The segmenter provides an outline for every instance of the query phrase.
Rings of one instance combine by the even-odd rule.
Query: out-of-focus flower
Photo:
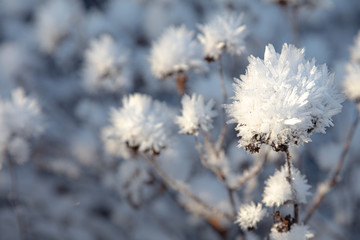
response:
[[[82,29],[77,29],[83,17],[82,9],[78,1],[64,0],[49,0],[37,10],[36,23],[37,36],[40,44],[40,48],[47,53],[53,53],[59,44],[72,33],[80,31]]]
[[[181,102],[182,104],[182,116],[177,116],[176,121],[180,128],[181,133],[197,135],[200,129],[207,131],[211,130],[213,126],[212,123],[212,118],[217,116],[217,112],[213,108],[216,102],[211,99],[205,104],[204,100],[202,95],[193,94],[192,96],[184,95]]]
[[[355,63],[348,63],[346,66],[346,74],[344,82],[344,89],[346,94],[348,98],[356,102],[360,102],[360,62],[359,64]]]
[[[238,214],[237,219],[235,223],[237,223],[244,229],[255,228],[258,222],[262,220],[262,219],[266,214],[266,210],[262,208],[262,206],[259,202],[256,206],[254,202],[249,203],[251,204],[245,204],[240,207]]]
[[[222,53],[227,52],[231,54],[241,54],[245,48],[244,43],[244,39],[246,36],[246,26],[242,22],[242,15],[238,16],[229,15],[224,17],[220,16],[215,17],[211,22],[205,25],[200,25],[199,27],[202,33],[198,36],[199,40],[203,46],[205,57],[206,60],[211,61],[217,60]]]
[[[150,56],[151,69],[154,75],[159,78],[165,78],[180,72],[186,72],[190,70],[198,71],[205,70],[206,66],[201,56],[201,47],[199,43],[194,40],[194,32],[187,30],[185,26],[181,26],[179,27],[169,27],[161,36],[159,40],[152,45]]]
[[[99,39],[93,40],[90,44],[90,48],[85,51],[85,63],[83,75],[84,79],[84,84],[87,90],[91,92],[103,91],[112,92],[118,92],[119,90],[129,88],[131,84],[129,72],[127,70],[125,65],[126,59],[124,52],[114,41],[110,35],[102,35]]]
[[[233,85],[235,93],[233,104],[227,105],[227,112],[233,119],[229,122],[237,123],[236,129],[241,137],[238,144],[253,152],[258,152],[263,143],[271,145],[275,150],[280,151],[284,145],[300,144],[311,141],[310,136],[312,132],[318,132],[325,133],[325,128],[333,125],[332,117],[341,111],[343,96],[337,92],[334,86],[334,78],[325,65],[316,66],[314,59],[310,61],[304,59],[304,49],[298,49],[292,45],[284,44],[280,54],[276,53],[274,47],[270,44],[265,48],[264,61],[253,56],[249,57],[249,64],[245,75],[241,75],[239,80]]]
[[[310,187],[307,183],[307,180],[304,175],[301,175],[300,171],[296,168],[292,166],[291,169],[293,177],[292,181],[293,183],[293,187],[295,192],[295,196],[293,196],[292,188],[288,180],[289,174],[287,164],[281,168],[281,171],[276,171],[272,177],[271,175],[266,182],[263,197],[263,201],[266,206],[273,207],[277,206],[278,207],[284,204],[288,201],[293,201],[297,203],[306,203],[306,199],[308,195],[310,195],[309,191]]]
[[[309,231],[309,227],[306,225],[294,224],[293,226],[292,224],[290,231],[284,232],[279,232],[276,228],[276,226],[271,229],[270,238],[272,240],[305,240],[310,239],[315,236]]]
[[[106,127],[103,131],[103,136],[105,139],[109,138],[117,141],[119,145],[124,144],[136,151],[140,151],[142,152],[149,151],[155,154],[160,153],[161,150],[166,147],[173,131],[173,111],[164,104],[158,101],[154,100],[149,96],[140,94],[134,94],[124,97],[122,101],[123,105],[120,109],[111,109],[110,118],[111,126]]]

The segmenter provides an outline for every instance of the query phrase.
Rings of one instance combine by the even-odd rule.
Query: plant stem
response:
[[[288,175],[287,180],[289,183],[291,188],[293,201],[294,205],[294,220],[296,224],[298,221],[299,211],[299,207],[296,201],[297,201],[296,198],[297,195],[296,190],[294,184],[294,178],[293,173],[291,167],[291,156],[289,152],[289,148],[287,145],[286,149],[285,154],[286,152],[286,161],[288,169],[289,177]]]
[[[333,173],[329,179],[323,183],[323,187],[318,189],[311,206],[307,212],[304,222],[305,223],[307,223],[310,219],[327,194],[335,184],[336,184],[340,181],[339,176],[346,157],[351,145],[352,140],[359,121],[359,114],[357,114],[356,118],[351,126],[349,131],[342,151],[341,154]]]
[[[9,200],[15,213],[17,223],[19,230],[19,236],[20,240],[25,240],[27,239],[26,228],[25,219],[20,208],[18,201],[19,199],[18,194],[17,179],[16,170],[12,159],[10,154],[6,148],[3,150],[3,154],[6,159],[8,163],[10,175],[10,187]]]
[[[222,120],[222,126],[221,130],[217,143],[217,147],[218,151],[223,148],[224,143],[226,135],[227,128],[226,121],[226,116],[224,106],[221,106]],[[220,55],[218,59],[218,69],[220,82],[223,100],[222,101],[222,105],[226,104],[227,100],[227,93],[226,89],[225,84],[223,73],[222,62],[222,55]]]
[[[185,187],[178,183],[166,174],[156,162],[153,156],[148,157],[150,156],[145,155],[145,157],[151,164],[159,176],[171,187],[175,190],[186,196],[198,204],[203,208],[207,210],[211,214],[219,216],[228,220],[232,221],[234,220],[233,216],[230,215],[219,210],[214,207],[209,205],[203,201],[187,189]]]

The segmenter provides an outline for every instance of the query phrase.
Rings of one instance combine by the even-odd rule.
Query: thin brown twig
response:
[[[145,154],[145,158],[149,161],[159,176],[171,187],[175,190],[179,192],[195,202],[205,209],[210,213],[232,221],[234,220],[233,216],[230,215],[215,208],[215,207],[211,206],[203,201],[198,197],[195,195],[190,191],[167,175],[156,162],[153,156],[149,156]]]
[[[322,184],[323,187],[318,188],[317,192],[314,198],[313,202],[311,206],[307,212],[304,222],[304,224],[308,222],[327,194],[335,184],[337,184],[340,180],[340,173],[346,157],[351,145],[352,140],[356,129],[359,122],[359,114],[357,114],[356,118],[351,126],[349,131],[342,151],[339,159],[336,166],[335,165],[334,171],[330,178]]]
[[[222,94],[223,97],[221,109],[222,117],[222,126],[221,130],[217,143],[217,149],[218,151],[223,148],[224,143],[226,135],[227,129],[226,121],[226,117],[225,110],[223,105],[226,104],[227,100],[227,92],[226,90],[224,78],[222,65],[222,61],[221,54],[218,59],[218,69],[220,82]]]
[[[297,201],[296,197],[297,195],[296,190],[294,184],[294,178],[291,165],[291,156],[289,152],[289,147],[287,146],[285,151],[286,155],[286,163],[288,167],[289,176],[287,177],[287,181],[289,182],[291,189],[294,206],[294,220],[296,224],[298,221],[299,211],[299,207],[296,201]]]

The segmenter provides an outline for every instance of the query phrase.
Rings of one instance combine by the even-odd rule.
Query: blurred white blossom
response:
[[[88,91],[93,92],[101,91],[102,90],[108,92],[117,92],[123,89],[128,89],[131,85],[131,81],[129,73],[125,65],[126,59],[126,55],[119,45],[118,46],[110,35],[105,34],[90,42],[90,46],[85,53],[85,64],[83,74],[84,85]]]
[[[292,224],[290,231],[286,232],[278,232],[276,228],[272,228],[271,230],[270,237],[271,240],[304,240],[311,239],[314,235],[309,231],[309,227],[306,225],[294,224],[293,226]]]
[[[325,133],[325,128],[333,125],[332,117],[341,111],[343,96],[337,92],[334,86],[334,78],[325,65],[316,66],[314,59],[309,61],[304,58],[304,49],[298,49],[292,45],[284,44],[280,54],[276,53],[274,48],[270,43],[265,49],[264,60],[253,56],[249,57],[249,63],[245,75],[241,75],[239,80],[233,85],[235,94],[233,103],[227,106],[227,112],[233,118],[230,122],[237,123],[236,129],[240,138],[239,145],[253,152],[257,152],[263,143],[271,145],[277,150],[281,150],[282,145],[302,144],[311,141],[310,136],[312,132],[318,132]]]
[[[298,203],[307,203],[306,197],[310,195],[309,191],[310,187],[307,182],[307,180],[304,175],[301,175],[300,171],[296,168],[292,166],[291,169],[293,177],[292,182],[293,180],[293,185],[295,192],[295,199],[293,199],[293,194],[289,180],[288,182],[289,173],[287,165],[286,165],[281,168],[280,172],[278,169],[271,177],[270,175],[269,179],[265,182],[265,187],[263,197],[263,202],[266,206],[271,207],[278,207],[286,203],[287,201],[292,200]]]
[[[198,135],[199,130],[201,129],[205,131],[209,131],[213,128],[212,121],[213,117],[217,116],[217,112],[213,109],[215,105],[215,100],[210,99],[206,104],[202,95],[193,94],[191,97],[188,95],[184,95],[181,100],[182,106],[182,116],[177,116],[176,121],[180,128],[180,133]]]
[[[227,52],[231,54],[235,54],[239,55],[244,52],[245,48],[244,38],[246,37],[246,27],[242,21],[242,15],[238,16],[232,15],[226,16],[217,16],[208,24],[199,26],[201,33],[198,37],[199,40],[203,46],[205,57],[208,61],[217,60],[222,53]]]
[[[151,47],[150,59],[151,69],[154,75],[159,78],[165,78],[179,72],[185,72],[190,70],[199,71],[206,69],[206,65],[202,58],[200,43],[194,40],[194,32],[187,30],[185,26],[181,26],[179,27],[168,27],[157,41]]]
[[[259,202],[256,206],[254,202],[249,203],[251,204],[245,204],[241,206],[240,207],[235,223],[237,223],[244,229],[252,228],[256,227],[257,223],[263,219],[263,218],[266,214],[266,210],[262,208],[262,206]]]
[[[142,152],[146,151],[150,151],[154,153],[158,153],[167,146],[173,131],[173,111],[166,106],[165,104],[153,99],[149,96],[136,93],[125,97],[122,100],[123,105],[120,109],[111,109],[110,118],[111,126],[106,127],[103,131],[103,137],[113,139],[118,142],[118,145],[125,144],[134,149]]]

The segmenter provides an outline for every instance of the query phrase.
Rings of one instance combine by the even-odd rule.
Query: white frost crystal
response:
[[[314,59],[309,61],[304,58],[304,49],[298,49],[292,45],[284,44],[280,54],[276,53],[274,48],[270,43],[265,49],[264,60],[253,56],[249,57],[249,64],[245,75],[241,75],[239,80],[233,85],[235,93],[233,104],[227,105],[227,112],[233,119],[229,122],[237,123],[236,129],[241,137],[238,144],[253,152],[257,152],[263,143],[271,145],[277,150],[281,150],[281,146],[285,145],[300,144],[311,141],[310,136],[312,132],[318,132],[325,133],[325,128],[333,125],[332,117],[341,111],[343,96],[337,92],[334,86],[334,78],[325,65],[316,66]]]
[[[215,103],[215,101],[211,99],[205,104],[203,96],[194,94],[192,96],[184,95],[181,102],[182,104],[182,116],[177,116],[176,121],[180,128],[181,133],[189,134],[198,135],[199,128],[205,131],[212,130],[212,118],[217,116],[217,111],[213,110]]]
[[[194,33],[186,29],[184,25],[180,27],[170,27],[163,33],[158,41],[154,43],[151,49],[150,58],[151,69],[154,75],[159,78],[165,78],[179,72],[185,72],[190,70],[199,71],[206,69],[206,65],[202,58],[201,50],[201,46],[198,42],[194,40]]]
[[[99,90],[103,90],[109,92],[116,92],[122,89],[130,87],[130,77],[125,67],[126,57],[123,50],[116,44],[110,35],[102,35],[99,39],[93,40],[90,44],[90,48],[85,51],[85,65],[83,74],[85,87],[91,92],[95,92]]]
[[[162,149],[166,147],[172,132],[173,112],[164,104],[158,101],[154,100],[149,96],[140,94],[134,94],[124,97],[122,101],[123,105],[120,109],[111,109],[110,118],[111,126],[106,127],[103,131],[104,137],[116,140],[119,145],[125,144],[132,148],[142,152],[146,151],[150,151],[154,153],[159,153]],[[114,141],[110,141],[113,145]]]
[[[286,232],[278,232],[275,227],[271,229],[270,238],[272,240],[304,240],[311,239],[314,235],[309,231],[309,227],[306,225],[294,224],[293,226],[292,224],[290,231]]]
[[[287,164],[281,168],[281,171],[276,171],[272,177],[271,175],[267,181],[266,180],[265,187],[263,197],[263,202],[266,206],[271,207],[278,207],[290,200],[294,200],[293,197],[293,193],[291,189],[291,186],[287,178],[288,178],[289,174]],[[291,169],[293,177],[292,182],[293,180],[293,186],[295,190],[295,203],[307,203],[306,197],[311,194],[309,192],[310,187],[307,183],[307,180],[304,175],[301,175],[300,171],[296,168],[292,166]]]
[[[244,43],[244,39],[246,36],[246,26],[242,22],[242,15],[238,16],[230,15],[224,17],[220,16],[215,17],[211,22],[205,25],[198,26],[202,33],[197,37],[203,46],[206,60],[217,60],[222,53],[227,52],[231,54],[235,54],[239,55],[243,52],[245,48]]]
[[[254,202],[249,203],[251,204],[245,204],[240,207],[238,214],[237,219],[235,223],[237,223],[244,229],[255,227],[258,222],[262,220],[262,219],[266,214],[266,210],[262,208],[262,206],[259,202],[256,206]]]

